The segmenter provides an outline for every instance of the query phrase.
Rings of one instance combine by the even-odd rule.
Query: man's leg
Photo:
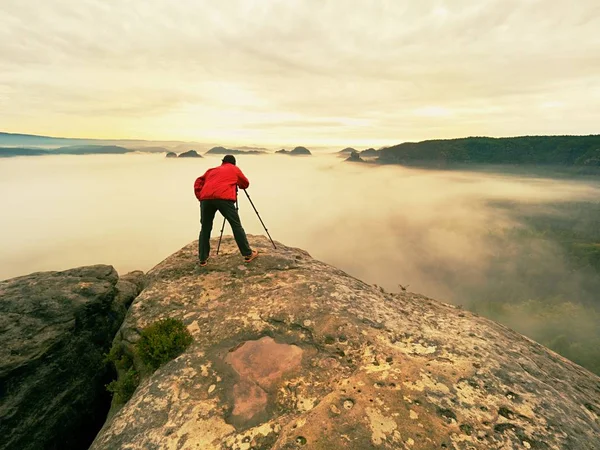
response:
[[[243,256],[250,256],[252,252],[248,242],[246,234],[241,224],[238,212],[235,207],[235,203],[231,201],[220,200],[218,204],[218,209],[230,224],[237,244],[240,251]]]
[[[210,252],[210,237],[213,225],[215,214],[217,210],[217,206],[214,204],[214,200],[207,200],[200,202],[201,220],[201,229],[199,237],[199,260],[202,262],[207,260]]]

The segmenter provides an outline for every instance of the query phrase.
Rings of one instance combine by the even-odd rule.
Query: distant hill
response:
[[[346,148],[342,150],[336,153],[344,155],[349,155],[356,151],[356,149],[352,148]]]
[[[246,150],[230,149],[220,146],[214,147],[204,154],[215,154],[224,155],[229,154],[233,155],[238,154],[262,154],[266,152],[258,150]]]
[[[360,152],[360,156],[363,157],[374,157],[379,155],[379,151],[373,148],[369,148]]]
[[[299,147],[295,147],[290,153],[290,155],[295,155],[293,156],[300,155],[312,155],[311,153],[306,147],[298,146]]]
[[[240,147],[238,147],[238,150],[240,150],[244,152],[251,151],[257,151],[261,153],[267,153],[269,152],[266,148],[262,147],[251,147],[244,145]]]
[[[92,145],[114,145],[137,151],[162,153],[168,150],[177,151],[185,151],[187,148],[202,147],[206,146],[206,143],[190,141],[184,141],[129,139],[109,139],[73,138],[42,136],[38,135],[0,132],[0,147],[23,148],[41,147],[47,149],[69,146]]]
[[[238,150],[232,149],[228,149],[224,147],[220,146],[216,147],[214,147],[207,151],[206,154],[217,154],[221,155],[230,154],[236,154],[241,152]]]
[[[70,154],[74,155],[95,154],[122,154],[131,152],[132,151],[123,147],[111,145],[80,145],[78,146],[71,146],[63,147],[47,152],[50,154]]]
[[[45,155],[49,153],[47,150],[36,148],[11,147],[10,147],[0,147],[0,157],[26,156],[36,156]]]
[[[78,146],[73,146],[61,147],[57,149],[50,150],[38,148],[10,147],[0,147],[0,157],[17,156],[29,156],[52,155],[75,155],[98,154],[122,154],[132,152],[124,147],[114,146],[88,145],[80,145]]]
[[[310,155],[311,155],[311,153],[307,148],[303,147],[295,147],[294,149],[290,151],[283,149],[276,151],[275,153],[279,154],[283,154],[291,156]]]
[[[345,158],[345,162],[364,162],[364,161],[361,157],[358,151],[354,150],[356,151],[351,152],[350,156],[346,159]]]
[[[431,140],[415,143],[405,143],[379,150],[378,163],[394,163],[412,165],[431,165],[444,166],[454,164],[505,164],[558,166],[600,167],[600,135],[591,135],[587,136],[531,136],[507,138],[474,137],[445,140]]]
[[[68,138],[41,136],[36,135],[20,134],[0,132],[0,146],[29,147],[41,146],[42,147],[54,147],[72,145],[76,144],[81,145],[97,143],[97,140],[89,139]]]
[[[202,156],[198,154],[195,150],[189,150],[178,155],[179,158],[187,158],[191,157],[196,158],[202,158]]]

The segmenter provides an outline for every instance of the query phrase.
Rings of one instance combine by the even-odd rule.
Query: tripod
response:
[[[258,217],[270,240],[274,248],[277,249],[276,245],[271,237],[269,232],[264,223],[257,210],[248,193],[246,189],[243,189],[246,195]],[[216,253],[218,256],[225,225],[226,219],[224,218],[221,230],[217,249]],[[236,195],[236,211],[239,211],[239,205],[238,200]],[[236,189],[236,193],[237,195],[237,187]]]

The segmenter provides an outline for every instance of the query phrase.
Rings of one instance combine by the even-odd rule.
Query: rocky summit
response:
[[[2,341],[0,348],[0,450],[18,450],[58,449],[63,450],[87,448],[104,421],[110,400],[104,385],[110,377],[104,360],[114,336],[122,322],[128,306],[143,288],[144,274],[136,271],[120,278],[112,266],[97,265],[56,272],[41,272],[0,282],[0,334]]]
[[[249,236],[251,245],[262,253],[252,264],[244,265],[232,238],[225,238],[219,256],[212,258],[204,269],[197,265],[197,242],[188,245],[149,271],[147,288],[134,301],[116,339],[131,349],[144,327],[166,317],[182,320],[194,337],[186,351],[143,379],[131,399],[107,421],[91,449],[230,449],[241,450],[276,449],[593,449],[600,448],[600,378],[531,340],[503,326],[450,305],[408,292],[389,293],[314,259],[307,252],[279,244],[276,251],[264,237]]]

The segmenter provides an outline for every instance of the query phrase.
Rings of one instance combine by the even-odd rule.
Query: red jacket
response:
[[[196,179],[194,186],[195,197],[200,201],[214,199],[218,199],[235,201],[237,195],[236,190],[236,186],[245,189],[249,187],[249,181],[238,167],[229,163],[223,163],[221,166],[210,169],[202,176]]]

